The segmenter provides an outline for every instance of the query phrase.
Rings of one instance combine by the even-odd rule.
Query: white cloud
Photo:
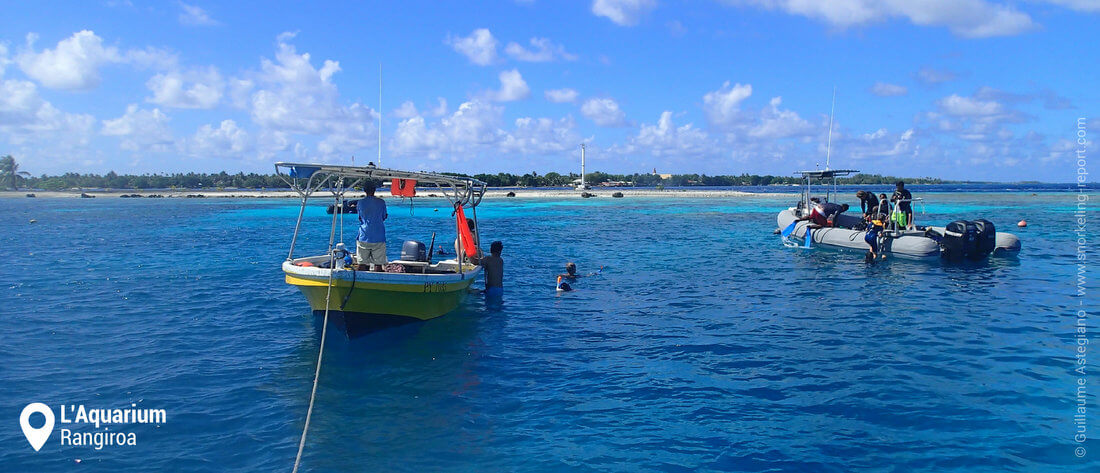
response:
[[[1074,10],[1086,12],[1100,12],[1100,1],[1094,0],[1042,0],[1049,3],[1069,8]]]
[[[610,98],[594,98],[586,101],[581,107],[581,114],[599,126],[606,127],[617,127],[626,125],[626,117],[616,101]]]
[[[456,37],[448,36],[445,41],[445,44],[449,45],[456,51],[464,55],[469,59],[471,63],[484,66],[494,64],[497,60],[497,51],[498,41],[494,38],[489,30],[485,28],[480,28],[474,30],[468,37]]]
[[[249,103],[250,114],[253,122],[276,139],[287,142],[286,146],[276,147],[276,151],[288,149],[290,136],[295,134],[324,137],[316,149],[328,159],[341,154],[350,154],[377,143],[375,120],[378,113],[360,103],[341,105],[337,88],[331,81],[333,75],[340,70],[339,62],[325,59],[320,69],[315,68],[308,53],[299,54],[288,41],[295,36],[286,32],[278,37],[275,60],[261,59],[261,70],[250,79],[256,84]]]
[[[27,35],[26,45],[17,57],[16,61],[25,74],[47,88],[70,90],[91,90],[100,84],[100,68],[109,64],[129,64],[136,67],[163,70],[175,68],[178,62],[177,54],[157,48],[133,49],[123,52],[113,46],[104,46],[103,39],[90,30],[82,30],[61,41],[52,49],[47,48],[39,52],[33,48],[38,36],[32,32]]]
[[[8,65],[12,62],[9,56],[9,51],[7,45],[4,43],[0,43],[0,79],[2,79],[4,75],[6,69]]]
[[[938,107],[946,114],[954,116],[972,117],[997,115],[1004,112],[1004,107],[998,102],[991,100],[984,100],[968,97],[962,97],[956,94],[953,94],[942,99],[937,102]]]
[[[526,155],[543,155],[557,153],[572,149],[581,142],[581,138],[576,134],[574,121],[571,116],[556,120],[548,118],[537,118],[526,117],[515,120],[513,131],[505,135],[501,140],[499,147],[504,152]]]
[[[870,89],[871,93],[878,96],[884,97],[903,96],[907,94],[908,90],[906,87],[894,84],[880,82],[876,82]]]
[[[70,171],[75,160],[85,159],[96,119],[92,115],[65,113],[40,97],[37,86],[33,82],[21,80],[3,80],[4,71],[11,62],[7,45],[0,43],[0,135],[6,146],[4,154],[12,154],[25,164],[32,164],[39,170]]]
[[[393,111],[394,116],[402,120],[412,118],[420,115],[420,112],[412,101],[405,101],[398,108]],[[425,111],[425,115],[433,117],[439,117],[447,114],[447,102],[445,98],[437,97],[438,105]]]
[[[811,135],[814,128],[805,120],[800,117],[796,112],[778,108],[782,101],[780,97],[775,97],[770,102],[768,107],[763,110],[756,125],[748,131],[750,137],[762,139],[776,139]]]
[[[504,133],[498,128],[504,108],[477,100],[461,104],[452,115],[442,118],[437,126],[429,127],[423,117],[418,116],[401,121],[394,135],[391,148],[399,155],[410,155],[423,154],[433,159],[440,157],[444,153],[466,153],[473,152],[496,143]]]
[[[530,94],[530,90],[527,84],[522,77],[518,70],[513,69],[508,71],[504,71],[499,74],[499,79],[501,83],[500,90],[487,92],[487,97],[494,101],[504,102],[520,100],[528,98]]]
[[[222,120],[217,129],[208,124],[202,125],[193,136],[186,141],[186,152],[192,156],[203,158],[208,157],[221,157],[240,158],[253,148],[248,133],[239,127],[235,120]]]
[[[698,158],[715,156],[718,152],[717,143],[704,131],[696,128],[691,124],[677,126],[672,122],[672,111],[663,111],[656,125],[642,124],[637,135],[630,138],[625,145],[612,147],[611,151],[623,155],[629,155],[648,154],[654,157],[683,158]]]
[[[178,69],[178,55],[168,50],[151,47],[147,47],[143,49],[132,49],[127,51],[124,55],[122,62],[130,64],[136,67],[144,69],[163,70],[169,70]]]
[[[427,115],[434,117],[440,117],[447,114],[448,110],[448,104],[446,99],[442,97],[437,97],[438,105],[434,108],[428,110]]]
[[[40,97],[35,83],[19,80],[0,80],[0,132],[7,136],[10,144],[17,145],[26,145],[37,152],[45,148],[56,148],[60,155],[72,151],[73,146],[87,145],[95,120],[91,115],[64,113]]]
[[[594,0],[591,7],[591,12],[597,16],[605,17],[617,24],[623,26],[632,26],[638,24],[642,17],[646,15],[651,11],[656,8],[657,4],[656,0]]]
[[[215,107],[220,101],[225,92],[225,82],[217,70],[213,66],[194,70],[187,73],[171,72],[158,74],[149,79],[146,83],[147,88],[153,92],[153,96],[146,99],[147,102],[174,108],[192,108],[207,109]]]
[[[932,86],[947,82],[953,81],[957,78],[957,74],[948,70],[940,70],[925,66],[920,68],[915,75],[916,80],[927,86]]]
[[[752,94],[752,88],[750,84],[743,85],[738,83],[731,87],[727,80],[719,90],[706,93],[703,98],[704,112],[710,125],[720,129],[733,127],[740,119],[740,103]]]
[[[124,115],[115,119],[103,120],[101,134],[108,136],[116,136],[121,138],[120,147],[124,150],[137,152],[141,151],[164,152],[169,150],[174,144],[171,132],[167,125],[170,118],[158,109],[148,110],[141,109],[135,104],[130,104]]]
[[[531,38],[529,42],[532,48],[530,51],[516,42],[510,42],[504,50],[507,54],[517,60],[531,62],[549,62],[558,59],[569,61],[573,61],[577,59],[576,55],[566,52],[563,46],[552,43],[548,38]]]
[[[545,98],[550,102],[559,103],[570,103],[575,102],[579,95],[576,90],[569,88],[565,88],[559,89],[546,90],[544,93]]]
[[[840,140],[834,135],[834,157],[843,154],[844,158],[856,161],[869,158],[899,156],[908,156],[915,155],[917,148],[914,143],[914,129],[908,129],[900,134],[891,132],[883,127],[871,133],[865,133],[850,138],[842,136]]]
[[[184,25],[191,26],[213,26],[218,24],[217,20],[212,19],[206,11],[200,7],[179,2],[182,11],[179,15],[179,22]]]
[[[426,157],[433,160],[447,157],[453,160],[468,159],[483,153],[504,153],[524,155],[547,155],[571,149],[581,142],[581,138],[577,135],[573,119],[569,117],[559,119],[523,117],[515,120],[513,129],[509,131],[502,128],[503,107],[479,100],[474,100],[460,105],[454,113],[442,118],[437,122],[431,123],[422,116],[416,116],[402,121],[390,142],[391,151],[396,155]]]
[[[418,111],[415,105],[410,101],[406,101],[401,104],[401,106],[393,111],[394,116],[400,119],[406,119],[414,117],[419,115]]]
[[[841,28],[864,25],[901,17],[918,26],[945,26],[956,35],[970,38],[1015,35],[1034,29],[1036,25],[1027,14],[1017,10],[1012,6],[992,3],[985,0],[932,0],[921,2],[905,0],[850,0],[834,2],[818,2],[802,0],[726,0],[727,3],[738,5],[752,5],[821,20],[831,25]]]
[[[54,49],[45,49],[40,52],[34,52],[33,45],[37,38],[35,34],[28,34],[26,50],[17,56],[17,61],[21,69],[30,77],[48,88],[76,90],[87,90],[97,87],[100,81],[99,68],[104,64],[121,62],[123,58],[116,47],[104,47],[102,39],[89,30],[76,32],[70,37],[60,41]]]

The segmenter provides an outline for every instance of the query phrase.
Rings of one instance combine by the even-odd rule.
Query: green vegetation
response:
[[[22,181],[25,187],[47,190],[62,190],[74,188],[142,189],[211,189],[234,188],[256,189],[267,188],[285,188],[286,184],[274,174],[239,173],[231,174],[224,172],[214,174],[192,173],[121,175],[112,171],[104,175],[68,173],[57,176],[21,177],[27,174],[22,172],[14,178],[6,177],[3,182]],[[665,179],[653,174],[611,174],[600,172],[591,172],[586,175],[586,182],[594,186],[607,182],[621,182],[640,187],[733,186],[757,186],[798,184],[800,179],[794,176],[751,175],[747,174],[711,176],[696,174],[677,174]],[[532,173],[517,175],[507,173],[491,174],[477,174],[472,176],[485,182],[492,187],[567,187],[580,175],[575,173],[563,174],[551,172],[543,175]],[[939,184],[947,181],[931,178],[901,178],[871,174],[858,174],[850,178],[837,180],[841,184],[892,184],[899,179],[911,184]],[[9,175],[6,167],[1,169],[5,177]],[[7,161],[0,161],[0,166],[4,166]]]
[[[24,171],[19,171],[19,166],[11,155],[7,155],[0,158],[0,186],[14,190],[18,188],[20,183],[31,175]]]

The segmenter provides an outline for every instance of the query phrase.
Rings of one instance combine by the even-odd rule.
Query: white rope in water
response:
[[[330,260],[328,285],[325,302],[326,304],[323,322],[322,335],[320,343],[312,389],[304,426],[292,472],[297,473],[299,468],[310,423],[315,400],[322,362],[323,353],[327,332],[330,298],[333,285],[333,276],[335,272],[335,257],[333,251],[333,241],[335,236],[337,217],[341,212],[334,211],[328,251]],[[341,203],[343,191],[337,193],[336,200],[337,204]],[[335,206],[334,210],[340,210]]]

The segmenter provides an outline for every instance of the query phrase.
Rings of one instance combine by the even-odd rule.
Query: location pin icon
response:
[[[51,434],[55,419],[52,411],[46,404],[40,403],[31,403],[24,408],[20,416],[20,424],[23,432],[32,447],[37,451],[43,446]],[[41,413],[45,418],[45,422],[42,427],[38,428],[32,427],[29,422],[30,416],[35,413]]]

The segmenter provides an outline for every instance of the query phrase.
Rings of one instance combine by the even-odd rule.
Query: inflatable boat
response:
[[[982,219],[972,221],[958,220],[942,227],[930,226],[916,226],[908,228],[898,224],[898,219],[889,217],[874,239],[879,247],[879,252],[909,259],[982,259],[992,255],[1015,255],[1022,249],[1020,239],[1011,233],[997,232],[992,222]],[[781,228],[784,241],[788,246],[812,247],[816,245],[865,252],[872,248],[867,240],[868,231],[867,224],[860,216],[840,214],[835,217],[831,226],[817,226],[810,220],[798,220],[810,214],[816,202],[826,202],[836,198],[836,178],[850,175],[859,172],[854,170],[799,171],[805,185],[800,201],[794,206],[779,212],[776,225]],[[811,196],[815,181],[823,181],[832,179],[832,188],[827,190],[823,198]],[[897,208],[890,213],[897,214]]]

